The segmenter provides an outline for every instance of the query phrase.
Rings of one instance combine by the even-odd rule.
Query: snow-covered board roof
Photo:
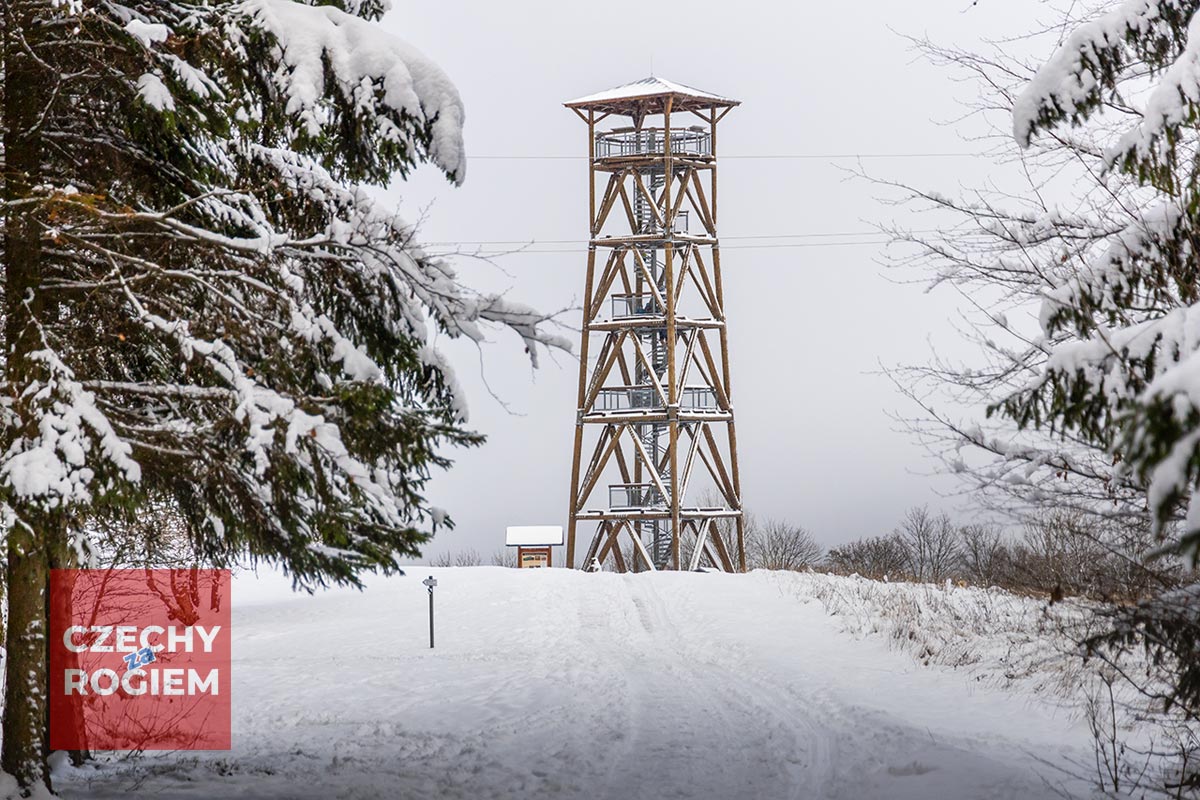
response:
[[[511,526],[506,528],[506,546],[547,546],[563,544],[563,528],[559,526]]]
[[[661,78],[653,76],[580,98],[565,103],[566,107],[589,109],[614,113],[628,113],[641,106],[649,113],[660,113],[665,98],[672,97],[672,110],[682,111],[703,108],[738,106],[740,102]]]

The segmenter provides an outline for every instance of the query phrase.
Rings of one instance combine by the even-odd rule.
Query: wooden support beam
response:
[[[615,428],[606,428],[601,434],[593,449],[592,455],[585,473],[585,483],[594,475],[598,472],[606,447],[610,444]],[[581,509],[586,500],[587,495],[580,497],[576,496],[576,507]]]
[[[657,570],[657,569],[650,554],[647,550],[638,533],[631,524],[631,537],[636,551],[646,565],[648,570],[652,572]]]
[[[624,385],[628,386],[633,384],[633,373],[627,360],[625,350],[622,348],[617,350],[618,356],[617,365],[621,375],[622,379]]]
[[[654,279],[639,250],[633,250],[634,259],[642,276],[651,290],[651,293],[660,309],[667,307],[667,302]]]
[[[610,291],[615,280],[624,270],[624,262],[627,251],[623,250],[611,250],[599,285],[590,303],[591,315],[588,319],[590,323],[595,321],[603,307],[603,301]],[[626,278],[625,283],[629,283]]]
[[[619,535],[621,529],[630,523],[622,522],[617,527],[612,536],[612,552],[618,573],[624,573],[628,572],[624,556],[620,548]]]
[[[681,478],[680,491],[681,495],[686,497],[688,486],[692,473],[694,462],[701,438],[697,428],[700,426],[707,427],[707,423],[693,423],[687,427],[691,435],[691,440],[687,456],[684,463],[684,470]]]
[[[618,196],[617,190],[620,186],[620,181],[617,173],[613,173],[610,177],[604,195],[600,210],[597,215],[593,216],[590,232],[593,239],[597,237],[602,229],[609,213]]]
[[[721,492],[726,504],[732,509],[735,498],[732,486],[727,480],[723,480],[716,466],[702,447],[698,451],[698,455],[707,470],[709,474],[717,485],[717,489]]]
[[[602,537],[611,523],[607,520],[602,520],[598,526],[594,534],[584,557],[583,567],[587,568],[590,564],[593,558],[597,558]]]
[[[670,217],[673,223],[682,207],[682,204],[687,195],[686,191],[690,175],[694,171],[689,167],[681,174],[680,179],[682,190],[677,193],[675,197],[675,203],[671,210]]]
[[[707,232],[711,236],[716,237],[717,233],[716,228],[699,175],[698,171],[692,169],[691,173],[692,183],[696,193],[694,197],[690,196],[694,206],[701,216]]]
[[[585,401],[582,407],[585,412],[592,408],[605,380],[610,372],[622,345],[623,340],[629,336],[629,331],[611,332],[604,346],[608,354],[607,361],[602,359],[597,366],[597,370],[593,375]]]
[[[701,290],[701,294],[714,318],[720,321],[724,322],[724,313],[722,305],[717,299],[713,286],[709,279],[707,267],[704,261],[701,251],[697,247],[694,258],[695,266],[693,273],[693,279],[698,274],[703,285],[702,289],[698,283],[697,288]]]
[[[671,404],[670,385],[665,390],[659,379],[650,358],[645,352],[638,337],[634,336],[629,337],[633,343],[637,356],[647,371],[652,385],[662,402],[669,407]]]
[[[689,571],[694,571],[698,569],[700,565],[700,561],[705,552],[707,542],[708,526],[696,526],[696,541],[689,566]]]
[[[687,381],[691,366],[695,358],[694,347],[701,329],[694,328],[689,331],[683,359],[683,366],[679,378],[679,386],[681,393],[687,386]]]
[[[571,499],[569,511],[565,560],[568,568],[574,568],[576,547],[579,475],[583,443],[583,424],[580,418],[584,412],[588,364],[588,353],[590,336],[589,324],[595,315],[593,295],[596,251],[594,246],[589,246],[586,271],[582,330],[580,347],[576,429],[574,433],[571,479]],[[595,132],[595,112],[589,109],[585,119],[587,123],[588,184],[589,192],[589,231],[593,230],[596,217],[596,197],[595,186],[596,176],[594,152]],[[573,108],[582,119],[582,112]]]
[[[632,435],[629,437],[633,442],[636,450],[640,457],[641,462],[646,466],[650,477],[658,490],[664,498],[669,498],[669,490],[663,482],[656,463],[647,452],[639,437]],[[671,498],[673,504],[674,498]]]
[[[624,180],[622,180],[618,189],[631,230],[638,231],[639,228],[633,206],[629,198],[625,187]]]
[[[660,227],[665,227],[666,223],[663,215],[654,196],[646,186],[640,174],[636,170],[633,174],[635,181],[637,191],[642,195],[647,202],[654,216],[656,224]],[[632,229],[637,230],[636,226]]]
[[[709,370],[710,380],[711,385],[717,393],[721,406],[725,410],[732,410],[729,396],[722,381],[718,377],[721,373],[714,362],[712,354],[706,338],[701,331],[699,342],[701,350]]]
[[[679,263],[675,271],[676,272],[674,283],[667,285],[667,290],[673,292],[676,298],[676,305],[678,305],[678,301],[681,296],[682,288],[689,271],[690,255],[692,249],[691,245],[685,243],[674,248],[679,257]]]
[[[718,563],[727,572],[741,571],[745,571],[744,557],[742,558],[740,567],[735,568],[733,561],[730,556],[724,538],[717,527],[717,519],[708,521],[711,528],[711,534],[710,538],[717,551],[720,558],[719,563],[714,558],[714,563]],[[739,543],[737,546],[739,554],[743,552],[743,546]],[[741,518],[739,515],[738,519],[740,522]]]
[[[728,498],[732,507],[737,509],[741,509],[740,496],[736,491],[736,487],[730,480],[711,430],[708,426],[703,426],[702,431],[709,446],[709,453],[713,460],[714,465],[721,480],[732,493]]]
[[[618,471],[621,477],[623,483],[632,483],[636,482],[631,475],[629,467],[624,454],[624,448],[618,445],[613,455],[618,467]]]
[[[609,439],[601,457],[595,461],[595,469],[590,469],[577,502],[577,511],[582,509],[592,490],[598,481],[608,460],[611,456],[614,448],[618,446],[621,434],[626,430],[628,426],[621,426],[614,431]],[[599,445],[596,451],[599,452]]]
[[[733,487],[737,499],[735,509],[742,510],[740,478],[737,455],[737,447],[736,432],[734,420],[730,419],[727,423],[727,428]],[[745,571],[744,530],[744,516],[739,516],[737,521],[738,541],[738,550],[741,570]]]
[[[593,540],[597,542],[604,541],[595,556],[596,560],[601,564],[606,560],[611,550],[613,543],[613,535],[620,523],[610,524],[607,521],[599,526]]]
[[[568,568],[574,568],[575,540],[577,533],[577,512],[579,508],[576,501],[578,495],[580,463],[584,429],[582,423],[577,421],[574,435],[572,465],[570,502],[567,533],[566,562]]]

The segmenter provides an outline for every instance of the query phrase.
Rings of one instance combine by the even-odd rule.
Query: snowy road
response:
[[[626,576],[487,568],[416,570],[407,578],[376,581],[365,593],[338,590],[313,597],[288,596],[280,580],[239,579],[234,586],[234,749],[231,753],[168,754],[61,775],[58,784],[68,797],[120,797],[135,783],[154,796],[166,798],[714,798],[889,798],[1048,798],[1087,793],[1086,783],[1065,776],[1092,757],[1084,725],[1028,694],[984,688],[962,672],[919,665],[876,638],[858,639],[844,634],[818,603],[800,597],[790,574],[669,574]],[[428,650],[426,593],[419,580],[430,572],[438,576],[438,647]]]

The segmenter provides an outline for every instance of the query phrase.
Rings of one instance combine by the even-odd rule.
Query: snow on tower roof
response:
[[[630,113],[640,106],[647,113],[661,113],[666,97],[673,97],[672,110],[677,111],[717,107],[730,107],[739,105],[739,101],[723,97],[664,79],[653,76],[567,102],[563,105],[572,108],[580,108],[620,114]]]

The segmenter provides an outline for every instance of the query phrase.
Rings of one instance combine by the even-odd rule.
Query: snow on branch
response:
[[[1183,101],[1194,102],[1197,98],[1195,48],[1200,44],[1192,34],[1193,17],[1199,4],[1193,0],[1124,0],[1112,10],[1096,19],[1075,29],[1016,99],[1013,109],[1013,135],[1021,147],[1028,147],[1032,137],[1038,130],[1052,127],[1063,121],[1077,124],[1103,103],[1106,92],[1126,77],[1131,66],[1143,57],[1174,62],[1166,69],[1160,91],[1152,102],[1137,142],[1146,143],[1160,135],[1165,122],[1175,117]],[[1180,51],[1179,44],[1186,39],[1187,45]]]
[[[1167,259],[1191,257],[1191,240],[1184,229],[1188,222],[1187,214],[1174,201],[1160,201],[1143,211],[1120,229],[1105,236],[1100,254],[1089,260],[1069,278],[1045,294],[1040,316],[1042,331],[1048,336],[1069,321],[1082,321],[1077,313],[1073,316],[1068,312],[1081,307],[1105,313],[1118,313],[1137,289],[1145,284],[1144,263]]]
[[[35,421],[34,432],[17,437],[0,460],[0,480],[13,498],[29,504],[53,508],[88,502],[93,498],[93,487],[98,471],[108,472],[134,484],[141,479],[141,468],[133,458],[131,446],[117,434],[104,414],[96,407],[94,395],[83,387],[55,352],[47,349],[29,353],[26,358],[39,375],[25,385],[16,403],[23,407],[26,419]]]
[[[286,110],[309,136],[320,137],[331,121],[330,95],[334,93],[375,122],[382,140],[403,144],[426,154],[459,184],[466,177],[462,131],[464,111],[459,93],[440,67],[405,42],[383,32],[369,22],[328,5],[312,6],[288,0],[246,0],[240,7],[256,26],[277,40],[281,65],[272,77],[286,102]],[[430,125],[430,141],[426,149],[418,145],[398,123],[407,117]]]

